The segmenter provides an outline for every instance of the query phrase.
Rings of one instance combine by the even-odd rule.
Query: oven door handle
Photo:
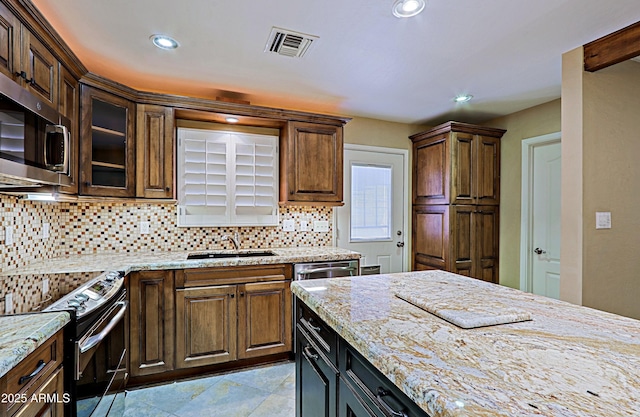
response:
[[[354,272],[357,268],[350,266],[343,266],[341,267],[325,267],[303,270],[296,273],[299,275],[307,275],[320,272],[344,271]]]
[[[104,328],[97,334],[90,337],[83,343],[79,346],[79,350],[81,354],[86,352],[94,347],[104,340],[111,331],[123,318],[126,312],[127,308],[127,301],[122,301],[115,304],[121,305],[121,308],[118,312]]]

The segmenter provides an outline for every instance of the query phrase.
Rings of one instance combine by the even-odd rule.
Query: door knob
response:
[[[545,254],[546,252],[546,251],[539,248],[535,248],[534,251],[534,253],[538,255]]]
[[[397,247],[401,248],[404,247],[404,242],[397,242]]]

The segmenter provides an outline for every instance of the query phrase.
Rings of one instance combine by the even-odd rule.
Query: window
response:
[[[274,225],[278,225],[278,135],[273,135],[228,131],[196,129],[179,127],[178,132],[178,226]]]
[[[350,237],[351,241],[391,240],[391,210],[392,206],[391,195],[392,167],[352,164],[351,169],[351,222]]]

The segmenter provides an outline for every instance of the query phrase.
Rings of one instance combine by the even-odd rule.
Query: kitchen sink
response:
[[[187,255],[187,260],[208,259],[237,258],[258,257],[272,256],[276,255],[272,252],[268,251],[261,251],[259,252],[223,252],[201,253],[192,253]]]

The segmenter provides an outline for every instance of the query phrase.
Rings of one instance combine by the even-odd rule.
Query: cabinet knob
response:
[[[91,186],[91,183],[87,181],[83,183],[85,184],[84,185],[87,187]]]
[[[243,298],[245,294],[242,290],[240,293],[241,298],[242,296]]]
[[[230,298],[235,298],[235,294],[233,293],[231,293],[230,296]]]
[[[165,187],[165,191],[169,192],[170,191],[170,187]]]

